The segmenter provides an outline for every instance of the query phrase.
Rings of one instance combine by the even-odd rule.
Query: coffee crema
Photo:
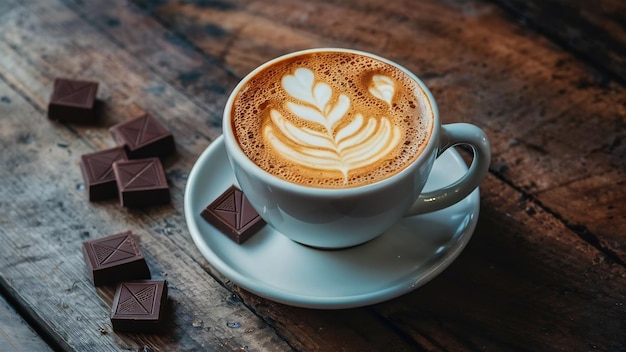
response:
[[[237,142],[248,158],[270,174],[299,185],[321,188],[349,188],[375,183],[399,172],[419,156],[428,141],[432,130],[433,112],[427,96],[413,79],[399,68],[371,57],[349,52],[329,51],[307,53],[282,59],[260,70],[243,85],[233,101],[231,123]]]

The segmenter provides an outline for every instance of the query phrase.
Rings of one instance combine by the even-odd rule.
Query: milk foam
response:
[[[240,90],[233,106],[233,130],[242,149],[251,160],[270,173],[292,182],[309,186],[327,188],[354,187],[378,181],[398,172],[418,156],[426,143],[432,128],[432,111],[425,95],[414,81],[398,68],[368,57],[350,53],[326,52],[308,54],[280,61],[258,73]]]

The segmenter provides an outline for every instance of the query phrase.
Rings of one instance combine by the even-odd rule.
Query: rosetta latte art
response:
[[[403,69],[377,59],[356,53],[331,50],[306,53],[286,57],[259,68],[242,82],[232,101],[230,126],[241,149],[248,158],[267,173],[294,184],[309,187],[329,189],[341,189],[365,186],[384,180],[405,170],[424,150],[431,135],[434,115],[428,97],[415,79]]]
[[[373,164],[385,157],[397,146],[401,139],[401,130],[386,117],[368,117],[357,111],[352,111],[353,119],[348,123],[344,120],[350,115],[351,101],[347,95],[333,92],[331,86],[323,82],[316,81],[314,73],[306,68],[297,68],[294,73],[283,76],[282,85],[284,91],[300,103],[285,102],[286,110],[298,118],[321,128],[317,129],[297,126],[275,109],[270,109],[271,124],[267,124],[263,131],[266,141],[284,157],[295,163],[311,168],[327,171],[340,171],[346,182],[350,172],[359,168]],[[394,84],[392,79],[383,75],[374,75],[369,86],[369,93],[390,105],[394,94]]]

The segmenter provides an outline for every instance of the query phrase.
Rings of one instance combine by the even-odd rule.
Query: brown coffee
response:
[[[382,180],[399,172],[417,158],[430,138],[433,122],[433,112],[428,98],[420,86],[408,75],[399,68],[371,57],[349,52],[326,51],[307,53],[282,59],[260,70],[242,86],[235,98],[232,108],[232,127],[240,147],[249,158],[264,170],[278,177],[299,185],[322,188],[345,188],[362,186]]]

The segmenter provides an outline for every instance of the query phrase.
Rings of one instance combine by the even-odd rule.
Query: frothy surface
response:
[[[279,61],[259,72],[240,89],[232,108],[232,127],[240,147],[251,160],[269,173],[294,183],[318,188],[337,188],[356,187],[376,182],[400,171],[420,154],[427,142],[432,129],[433,113],[428,99],[417,83],[396,67],[366,56],[342,52],[320,52],[304,54]]]

